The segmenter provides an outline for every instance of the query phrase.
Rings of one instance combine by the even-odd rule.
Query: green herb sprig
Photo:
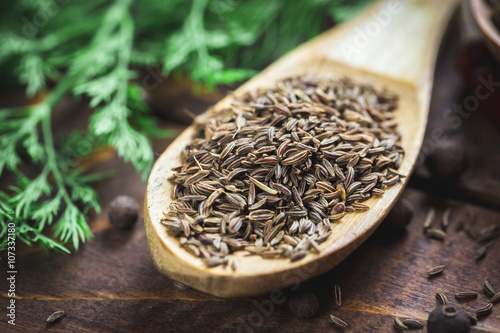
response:
[[[146,178],[152,166],[153,154],[149,138],[153,136],[170,136],[173,132],[159,129],[143,100],[144,91],[151,88],[140,84],[139,69],[161,65],[163,75],[187,73],[195,84],[212,88],[219,84],[230,84],[248,78],[281,55],[321,32],[332,19],[337,22],[347,19],[361,9],[370,0],[306,0],[295,1],[281,0],[175,0],[163,1],[113,0],[57,0],[47,1],[23,0],[0,3],[0,65],[3,75],[0,90],[12,87],[16,82],[25,85],[27,97],[46,95],[37,105],[0,109],[0,177],[13,180],[0,190],[0,250],[5,249],[8,222],[15,222],[16,237],[29,245],[36,243],[43,248],[69,252],[68,243],[76,249],[92,235],[85,217],[90,210],[101,212],[98,197],[91,184],[106,175],[102,174],[89,174],[75,166],[74,160],[88,157],[95,148],[112,145],[124,161],[129,162]],[[54,142],[51,120],[53,109],[68,95],[78,98],[85,97],[94,110],[86,131],[69,133],[62,142]]]

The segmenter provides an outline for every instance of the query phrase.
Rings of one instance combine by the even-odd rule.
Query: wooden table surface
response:
[[[127,194],[143,202],[145,186],[130,165],[124,165],[112,152],[97,155],[97,168],[117,167],[117,175],[97,184],[103,205],[103,212],[90,219],[94,237],[77,252],[71,255],[57,254],[46,255],[38,249],[25,249],[17,253],[17,278],[16,327],[8,326],[4,317],[0,324],[0,331],[99,332],[312,332],[337,331],[328,317],[333,313],[350,324],[344,332],[395,332],[393,316],[412,317],[426,320],[429,312],[436,306],[435,293],[442,290],[451,301],[456,292],[470,290],[481,292],[477,300],[458,303],[469,311],[488,303],[482,292],[484,278],[500,291],[500,242],[491,247],[486,258],[478,262],[473,259],[478,246],[463,233],[454,232],[456,223],[472,212],[476,217],[474,227],[479,228],[493,224],[500,225],[500,136],[479,113],[473,113],[451,136],[463,144],[469,156],[469,168],[460,180],[453,184],[446,184],[431,178],[424,165],[419,165],[404,195],[410,202],[415,214],[411,224],[404,230],[382,224],[372,237],[337,267],[327,273],[284,291],[284,297],[288,299],[304,291],[313,292],[319,299],[319,311],[310,319],[300,319],[291,314],[283,304],[272,303],[270,294],[256,299],[220,299],[192,290],[180,288],[156,270],[149,255],[142,217],[130,232],[118,231],[110,226],[106,216],[109,203],[116,195]],[[447,38],[438,61],[428,130],[445,127],[443,113],[455,103],[461,103],[464,98],[456,61],[459,44],[455,35]],[[428,239],[422,234],[422,223],[430,207],[434,207],[440,217],[448,206],[452,208],[451,223],[446,242]],[[474,327],[471,332],[500,332],[500,304]],[[342,287],[343,307],[335,309],[331,290],[336,283]],[[448,265],[443,275],[429,280],[425,271],[439,264]],[[5,312],[7,281],[3,277],[0,281],[0,302]],[[46,324],[47,317],[56,310],[64,310],[66,315],[55,323]],[[153,149],[160,154],[171,140],[155,140]],[[181,131],[186,125],[166,120],[163,126]],[[60,122],[66,127],[71,115]],[[79,118],[72,123],[85,122]]]

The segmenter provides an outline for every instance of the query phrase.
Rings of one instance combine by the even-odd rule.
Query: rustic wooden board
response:
[[[157,272],[149,256],[143,225],[139,222],[131,232],[120,232],[110,227],[101,216],[96,222],[100,229],[89,243],[76,254],[46,256],[37,252],[18,257],[18,276],[17,328],[27,331],[80,331],[125,332],[131,331],[158,332],[168,330],[201,332],[210,330],[233,331],[244,321],[255,331],[273,331],[277,329],[290,332],[319,331],[330,329],[329,314],[333,313],[350,323],[349,332],[391,332],[394,315],[426,319],[428,313],[436,304],[434,297],[435,291],[444,291],[451,301],[455,292],[466,290],[481,291],[484,278],[488,278],[493,286],[500,290],[500,244],[495,244],[485,259],[477,263],[473,260],[477,246],[463,233],[454,233],[455,224],[469,209],[478,216],[476,227],[483,227],[492,223],[500,224],[500,213],[459,202],[446,202],[409,188],[405,193],[415,210],[415,217],[406,231],[383,226],[362,246],[335,269],[299,286],[298,290],[285,289],[287,299],[302,291],[311,291],[319,297],[320,309],[312,319],[297,319],[282,306],[273,305],[275,309],[269,317],[260,316],[255,303],[269,305],[270,295],[265,295],[255,301],[249,299],[229,300],[217,299],[193,290],[181,290],[174,286],[172,281]],[[446,243],[425,238],[421,226],[429,206],[436,207],[439,217],[445,207],[453,206],[452,223],[449,229],[449,238]],[[476,326],[473,332],[500,332],[500,311],[497,306],[490,315]],[[342,287],[344,304],[340,310],[335,310],[331,294],[332,286],[337,283]],[[428,281],[425,272],[438,263],[449,266],[441,276]],[[48,325],[44,321],[52,312],[60,309],[66,311],[66,316],[56,323]],[[130,175],[129,184],[141,187],[138,179],[128,169],[120,170],[120,176]],[[477,300],[464,304],[465,309],[474,309],[487,301],[482,295]],[[130,193],[140,200],[142,194],[118,189],[120,193]],[[6,283],[1,281],[1,289],[6,291]],[[12,329],[2,323],[3,328]]]
[[[329,314],[337,315],[349,323],[348,332],[393,332],[393,315],[426,318],[428,313],[435,305],[434,292],[443,291],[451,301],[454,293],[463,290],[481,291],[484,278],[488,278],[493,286],[500,290],[500,241],[493,245],[485,259],[477,263],[473,259],[478,247],[462,233],[454,233],[454,224],[470,210],[477,216],[476,228],[494,224],[500,225],[500,184],[498,176],[499,136],[479,114],[473,114],[454,135],[462,139],[473,162],[463,179],[454,185],[444,184],[430,178],[424,166],[418,168],[405,194],[413,206],[416,215],[406,231],[382,225],[371,238],[336,268],[299,286],[298,291],[285,290],[285,297],[290,298],[302,291],[311,291],[318,297],[320,304],[319,312],[311,319],[297,319],[282,305],[275,305],[270,316],[259,315],[258,305],[269,304],[270,295],[264,295],[257,299],[218,299],[193,290],[181,290],[156,270],[149,256],[142,217],[130,232],[114,230],[107,221],[106,212],[110,201],[118,194],[127,194],[143,201],[145,187],[130,165],[123,165],[109,150],[96,157],[98,169],[118,168],[116,176],[98,184],[104,210],[102,214],[92,217],[91,227],[96,236],[78,252],[69,256],[53,254],[49,257],[37,249],[17,248],[17,328],[5,324],[5,318],[0,323],[0,331],[63,332],[205,332],[210,331],[235,332],[306,332],[336,331],[329,321]],[[452,104],[463,99],[455,63],[458,42],[451,37],[438,63],[430,117],[429,129],[437,127],[444,111]],[[421,225],[430,206],[436,208],[439,218],[447,206],[453,207],[452,222],[447,243],[424,238]],[[474,327],[473,332],[500,332],[500,305],[496,305],[491,314]],[[341,284],[344,304],[339,311],[334,308],[331,291],[335,283]],[[428,281],[425,271],[438,263],[449,266],[442,276]],[[52,324],[45,324],[46,318],[55,310],[65,310],[66,316]],[[485,304],[486,298],[482,294],[477,300],[460,304],[470,310]],[[5,308],[7,285],[3,277],[0,281],[0,305]],[[170,141],[157,139],[153,148],[160,154]],[[183,125],[167,121],[165,127],[182,129]],[[3,270],[6,266],[0,261]]]

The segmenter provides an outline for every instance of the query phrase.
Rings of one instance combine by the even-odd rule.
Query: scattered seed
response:
[[[341,307],[342,305],[341,290],[339,285],[335,285],[334,288],[334,300],[335,304],[337,307]]]
[[[421,321],[417,319],[412,318],[402,319],[403,324],[407,326],[410,329],[420,329],[424,327],[424,323]]]
[[[438,292],[435,295],[436,299],[440,305],[445,305],[449,303],[447,298],[442,292]]]
[[[488,303],[488,304],[476,310],[476,315],[479,316],[485,316],[491,312],[493,305],[492,303]]]
[[[349,325],[346,322],[339,318],[333,315],[330,315],[330,317],[332,321],[335,325],[336,326],[340,328],[345,328]]]
[[[191,288],[177,281],[174,281],[173,283],[175,287],[181,290],[188,290]]]
[[[51,323],[57,320],[62,317],[65,313],[65,312],[61,310],[57,310],[59,311],[56,311],[48,317],[46,321],[47,323]]]
[[[398,328],[404,330],[408,329],[408,325],[407,327],[399,317],[395,317],[394,319],[395,325]]]
[[[484,289],[486,296],[493,297],[496,293],[493,287],[492,287],[487,279],[485,279],[484,284]]]
[[[490,303],[495,303],[499,301],[500,301],[500,292],[498,293],[497,293],[490,299]]]
[[[451,208],[447,208],[443,215],[442,224],[442,229],[446,231],[449,225],[449,219],[451,212]]]
[[[487,247],[485,247],[483,246],[476,251],[476,255],[475,260],[476,262],[481,260],[485,258],[487,253]]]
[[[466,225],[463,230],[466,234],[471,240],[476,241],[478,237],[477,232],[468,225]]]
[[[478,297],[478,293],[474,292],[460,292],[455,294],[455,298],[460,299],[469,300],[474,299]]]
[[[434,276],[443,272],[446,268],[446,266],[444,265],[439,265],[435,267],[434,267],[426,272],[430,276]]]
[[[497,225],[492,225],[483,229],[478,232],[476,242],[479,244],[497,239],[500,235],[500,229]]]
[[[424,231],[427,229],[431,228],[434,219],[435,213],[435,212],[434,208],[430,208],[428,212],[425,220],[423,225]]]
[[[444,241],[446,238],[446,234],[443,230],[431,228],[426,230],[426,235],[431,238],[433,238]]]

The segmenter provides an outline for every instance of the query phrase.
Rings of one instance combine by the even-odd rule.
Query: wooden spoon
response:
[[[354,20],[324,33],[286,55],[237,90],[235,96],[258,87],[271,87],[277,80],[296,75],[330,76],[337,77],[347,76],[373,84],[377,89],[386,88],[400,96],[398,111],[394,112],[402,135],[402,145],[406,153],[400,169],[401,173],[410,175],[416,163],[426,126],[435,61],[441,37],[458,0],[416,0],[412,1],[379,1]],[[404,189],[407,179],[386,191],[382,198],[371,198],[366,202],[371,208],[367,212],[347,214],[340,222],[333,225],[331,237],[322,244],[320,253],[311,252],[304,259],[294,262],[287,259],[264,259],[259,256],[249,256],[242,253],[235,253],[237,267],[235,271],[228,267],[207,268],[202,261],[180,247],[179,240],[167,234],[166,227],[159,223],[172,200],[173,185],[166,179],[172,174],[171,168],[180,165],[180,153],[193,136],[195,130],[193,125],[184,131],[157,160],[149,179],[145,202],[145,224],[151,256],[158,270],[173,279],[203,292],[222,297],[232,297],[257,295],[296,284],[332,269],[370,236],[390,210]],[[232,96],[227,96],[213,108],[222,108],[231,103]],[[210,117],[209,113],[200,117]]]

